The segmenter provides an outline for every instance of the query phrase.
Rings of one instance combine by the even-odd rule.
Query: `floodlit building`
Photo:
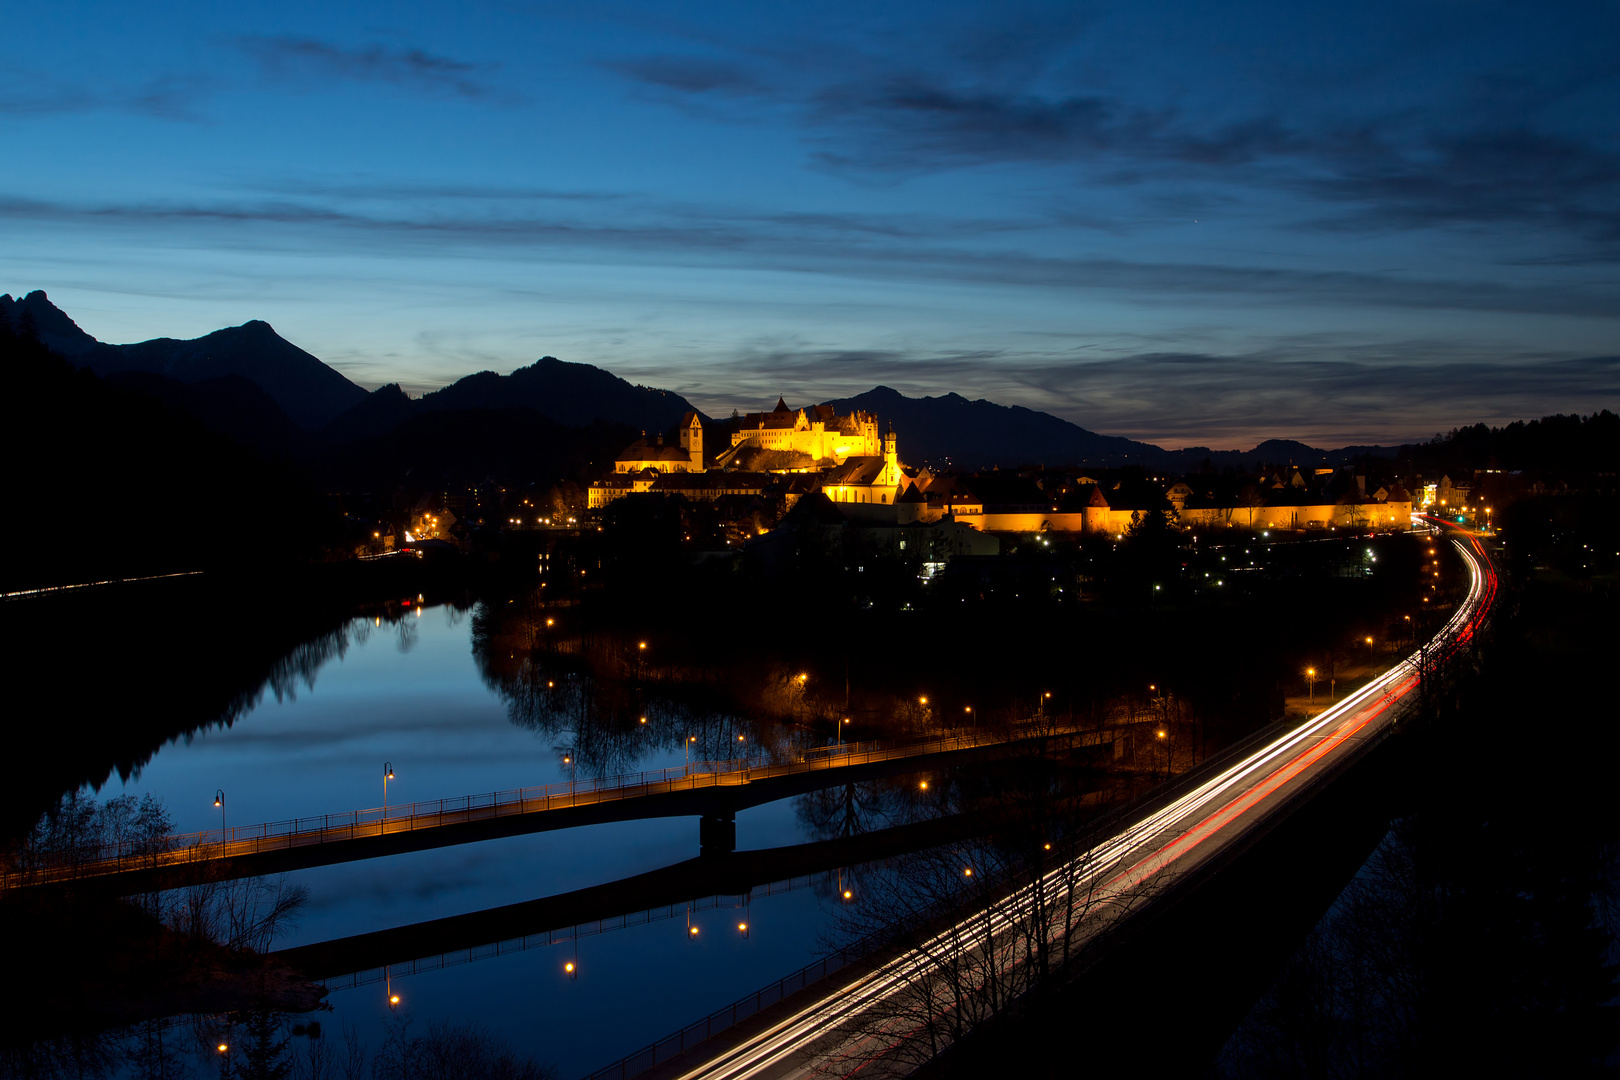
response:
[[[818,405],[792,411],[781,397],[770,413],[750,413],[740,419],[729,449],[716,457],[717,466],[782,472],[815,470],[843,464],[852,457],[880,457],[884,453],[876,415],[858,410],[840,417],[831,405]]]
[[[679,434],[679,446],[666,446],[661,433],[650,443],[645,433],[615,458],[615,474],[640,473],[647,470],[663,473],[678,472],[703,472],[705,467],[702,423],[696,411],[688,411],[683,418]]]

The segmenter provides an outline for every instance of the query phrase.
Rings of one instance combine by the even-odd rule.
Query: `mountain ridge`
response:
[[[262,453],[309,454],[382,437],[417,418],[435,413],[529,410],[550,423],[580,428],[600,423],[668,434],[692,410],[708,425],[715,422],[674,391],[634,384],[601,367],[544,356],[507,374],[477,371],[413,399],[394,382],[368,392],[313,355],[280,337],[269,323],[255,319],[190,340],[163,338],[123,345],[104,344],[83,330],[39,289],[18,300],[0,295],[0,310],[15,327],[29,319],[42,342],[80,367],[122,380],[198,417],[215,430],[233,432]],[[1270,439],[1247,451],[1188,447],[1177,449],[1094,432],[1048,412],[950,393],[913,398],[881,384],[863,393],[824,402],[842,413],[861,408],[898,427],[904,457],[915,462],[969,469],[1039,464],[1105,467],[1128,464],[1177,471],[1272,464],[1339,465],[1363,455],[1393,455],[1397,447],[1359,446],[1325,450],[1295,440]],[[243,380],[267,398],[266,402],[230,380]]]

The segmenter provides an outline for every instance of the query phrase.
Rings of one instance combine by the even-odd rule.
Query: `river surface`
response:
[[[208,730],[164,746],[136,776],[104,785],[99,797],[150,793],[161,798],[180,832],[219,828],[222,818],[214,794],[224,791],[224,823],[235,826],[379,806],[385,762],[394,768],[386,798],[390,805],[568,781],[560,737],[512,724],[503,701],[479,675],[470,639],[471,613],[443,606],[422,608],[399,624],[356,619],[346,646],[307,680],[279,695],[270,692],[230,726]],[[417,1031],[433,1022],[478,1023],[507,1038],[517,1050],[571,1078],[613,1061],[809,963],[826,951],[832,913],[812,888],[754,897],[743,936],[736,909],[715,907],[686,916],[580,937],[576,979],[565,974],[564,963],[577,960],[574,942],[555,944],[336,991],[329,996],[332,1013],[315,1015],[332,1037],[350,1023],[375,1050],[390,1020],[389,989]],[[698,854],[697,820],[673,818],[603,825],[503,839],[300,871],[287,877],[310,890],[299,924],[279,934],[274,947],[283,948],[561,893],[681,862]],[[738,849],[773,847],[812,839],[786,801],[747,810],[737,817]],[[681,755],[652,746],[634,767],[681,766]]]

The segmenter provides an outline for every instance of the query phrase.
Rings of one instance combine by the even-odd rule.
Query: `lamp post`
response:
[[[1314,705],[1314,681],[1316,674],[1314,667],[1307,667],[1306,672],[1308,683],[1308,705]]]
[[[384,820],[386,818],[387,804],[387,787],[389,780],[394,778],[391,762],[385,762],[383,768],[383,804],[382,802]]]
[[[696,736],[689,735],[683,744],[684,766],[684,771],[689,774],[690,764],[690,747],[696,740]]]
[[[222,845],[221,854],[224,855],[226,851],[226,820],[224,794],[222,789],[217,789],[214,805],[221,810],[221,827]]]

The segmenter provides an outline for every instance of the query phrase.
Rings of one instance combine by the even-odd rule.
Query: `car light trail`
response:
[[[1075,859],[1046,873],[1040,882],[1022,886],[988,914],[982,910],[684,1074],[679,1080],[737,1080],[796,1077],[823,1070],[824,1063],[885,1034],[849,1030],[859,1019],[941,964],[941,954],[963,955],[962,938],[975,943],[967,949],[982,950],[985,930],[993,945],[996,934],[1016,926],[1040,902],[1061,903],[1066,894],[1085,894],[1087,909],[1102,915],[1081,934],[1080,945],[1130,915],[1135,891],[1147,885],[1166,886],[1280,809],[1284,794],[1298,790],[1388,731],[1421,681],[1426,657],[1453,655],[1471,642],[1495,601],[1498,577],[1477,537],[1465,535],[1453,541],[1469,572],[1469,592],[1442,629],[1424,648],[1298,728],[1278,738]],[[886,1034],[899,1042],[907,1033],[897,1025]]]

